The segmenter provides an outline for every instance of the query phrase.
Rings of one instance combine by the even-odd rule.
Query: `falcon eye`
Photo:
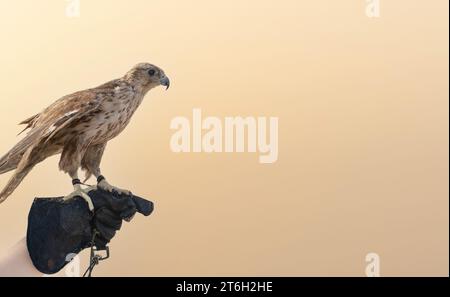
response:
[[[156,72],[154,69],[150,69],[148,72],[148,73],[150,76],[154,76]]]

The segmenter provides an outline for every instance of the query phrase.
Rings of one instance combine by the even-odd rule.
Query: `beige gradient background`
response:
[[[385,276],[440,276],[449,274],[448,123],[448,0],[398,0],[381,2],[381,18],[372,19],[365,16],[365,0],[327,1],[300,0],[194,1],[134,1],[81,0],[81,17],[72,19],[65,16],[65,0],[1,1],[0,20],[1,53],[0,58],[0,112],[1,154],[17,142],[18,122],[42,109],[63,95],[99,84],[122,75],[136,62],[147,61],[162,67],[172,80],[171,90],[155,89],[148,95],[125,132],[109,143],[102,168],[109,181],[155,201],[156,209],[150,218],[136,217],[132,224],[126,224],[111,244],[112,258],[99,266],[94,273],[99,276],[232,276],[364,276],[366,253],[375,252],[381,256],[381,274]],[[279,116],[279,160],[273,164],[258,164],[257,154],[244,153],[220,154],[174,154],[169,149],[170,120],[176,116],[190,116],[195,107],[201,108],[205,116]],[[25,234],[27,214],[33,197],[62,195],[71,191],[70,179],[57,170],[58,158],[51,158],[37,167],[14,194],[0,208],[0,251],[7,249]],[[0,187],[5,184],[10,174],[0,176]],[[84,252],[81,264],[86,268],[87,258]]]

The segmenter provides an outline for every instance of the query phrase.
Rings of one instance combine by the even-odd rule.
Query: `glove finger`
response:
[[[152,202],[137,196],[132,196],[133,201],[136,206],[136,209],[137,211],[145,216],[149,216],[153,211],[153,207],[154,207]]]
[[[105,224],[100,221],[96,221],[95,224],[95,228],[104,238],[108,240],[108,241],[112,239],[116,232],[116,230]]]
[[[129,196],[122,196],[118,197],[116,196],[112,196],[109,200],[110,209],[111,209],[117,213],[121,214],[122,218],[125,218],[122,214],[123,213],[128,215],[128,216],[135,212],[136,210],[135,204],[133,202],[130,198]]]
[[[128,221],[130,221],[133,216],[135,215],[136,211],[136,209],[133,203],[133,207],[129,208],[127,208],[123,209],[120,213],[120,217],[125,220]],[[132,200],[129,198],[122,198],[129,200],[132,204]]]
[[[95,214],[95,221],[101,222],[105,225],[110,227],[116,230],[120,230],[122,223],[122,218],[115,213],[113,211],[106,208],[102,208],[98,210],[97,210]]]
[[[128,219],[132,217],[135,213],[136,211],[136,207],[133,201],[130,197],[131,196],[123,196],[125,195],[119,196],[111,195],[105,199],[107,199],[108,208],[110,209],[119,216],[123,219]]]
[[[129,196],[120,196],[117,194],[104,191],[93,191],[89,193],[89,194],[93,201],[96,210],[100,208],[105,207],[112,210],[117,213],[121,213],[125,209],[132,208],[136,208],[132,200],[126,198]]]
[[[135,214],[135,213],[130,217],[125,218],[123,219],[127,222],[129,222],[134,218]]]

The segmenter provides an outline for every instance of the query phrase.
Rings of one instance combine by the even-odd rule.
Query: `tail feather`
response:
[[[27,136],[22,139],[8,152],[0,159],[0,174],[2,174],[15,169],[18,165],[27,149],[34,146],[40,138],[42,134],[42,127],[30,132]]]
[[[20,154],[13,158],[8,157],[10,156],[6,156],[1,159],[0,160],[0,174],[3,174],[12,170],[16,169],[18,164],[20,161],[22,157],[22,154]]]
[[[2,159],[6,157],[10,157],[9,158],[13,157],[18,154],[22,154],[31,146],[36,143],[36,142],[42,135],[42,129],[37,129],[34,131],[30,131],[30,134],[29,134],[18,142]]]
[[[43,160],[42,156],[36,152],[39,148],[39,143],[42,138],[43,132],[47,129],[47,125],[42,127],[34,128],[6,154],[0,160],[0,174],[16,169],[16,170],[4,188],[0,193],[0,203],[2,203],[19,185],[36,164]],[[30,123],[34,120],[35,116],[24,121],[25,124]],[[33,151],[33,157],[31,157]]]
[[[31,161],[29,157],[33,149],[29,148],[25,153],[22,158],[18,165],[16,170],[4,188],[0,193],[0,204],[7,199],[10,194],[16,189],[23,180],[28,173],[32,170],[35,164]]]
[[[41,114],[36,114],[19,123],[19,125],[26,125],[26,126],[18,135],[22,134],[25,131],[30,128],[32,128],[35,122],[38,118],[40,115]]]

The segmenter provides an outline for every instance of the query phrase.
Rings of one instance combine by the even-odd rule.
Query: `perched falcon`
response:
[[[61,153],[59,168],[70,175],[75,191],[64,198],[69,199],[79,195],[86,200],[92,211],[93,207],[87,192],[93,188],[83,189],[78,178],[78,169],[82,168],[86,173],[86,180],[93,174],[97,179],[97,187],[107,191],[115,191],[119,193],[129,193],[129,191],[120,189],[110,185],[101,173],[100,164],[107,142],[124,130],[136,110],[149,90],[160,85],[169,88],[170,82],[163,70],[151,64],[145,63],[140,63],[127,72],[122,78],[116,79],[94,88],[81,91],[62,97],[44,110],[20,123],[26,125],[25,130],[30,129],[25,137],[0,159],[0,174],[16,169],[16,171],[0,194],[0,203],[4,201],[17,187],[35,165],[53,155]]]

